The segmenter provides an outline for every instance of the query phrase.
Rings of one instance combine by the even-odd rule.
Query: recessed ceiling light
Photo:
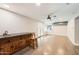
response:
[[[70,3],[66,3],[66,5],[70,5]]]
[[[36,6],[40,6],[40,3],[36,3]]]
[[[4,7],[9,8],[11,7],[6,4],[3,4]]]

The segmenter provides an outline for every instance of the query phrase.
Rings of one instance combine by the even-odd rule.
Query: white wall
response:
[[[33,21],[21,16],[15,14],[4,10],[0,9],[0,34],[1,36],[6,29],[9,33],[15,33],[28,32],[37,32],[37,22]]]
[[[75,20],[75,19],[78,15],[79,17],[79,13],[78,13],[74,15],[71,20],[68,21],[67,32],[68,37],[74,45],[78,45],[79,47],[79,43],[76,42],[76,32],[77,34],[76,28],[77,30],[75,23],[76,25]],[[78,25],[78,27],[79,27],[79,26]]]
[[[74,42],[75,38],[75,19],[73,17],[72,19],[68,21],[67,31],[68,37],[75,46],[75,40]]]
[[[53,26],[53,28],[52,33],[58,35],[66,36],[67,34],[67,26],[66,25],[62,25],[60,26]]]

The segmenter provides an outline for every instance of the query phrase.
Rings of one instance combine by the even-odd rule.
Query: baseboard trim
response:
[[[72,44],[75,46],[79,46],[79,44],[75,43]]]
[[[79,44],[76,43],[70,40],[74,46],[79,46]]]
[[[74,39],[73,41],[68,37],[70,41],[71,41],[74,46],[79,46],[79,44],[74,42]]]

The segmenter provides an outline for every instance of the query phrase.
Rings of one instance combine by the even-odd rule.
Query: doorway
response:
[[[75,18],[75,43],[79,44],[79,16]]]

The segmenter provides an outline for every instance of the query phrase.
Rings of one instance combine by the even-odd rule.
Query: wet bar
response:
[[[1,35],[0,36],[0,55],[9,55],[21,50],[24,48],[29,46],[31,48],[35,49],[37,46],[37,39],[35,37],[35,33],[18,33],[14,34],[9,34],[5,36]]]

